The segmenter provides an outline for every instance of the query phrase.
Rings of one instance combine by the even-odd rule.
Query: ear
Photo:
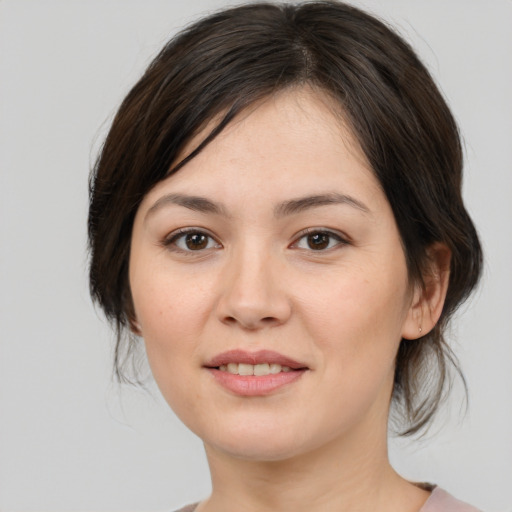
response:
[[[402,337],[410,340],[419,338],[425,335],[434,328],[441,315],[449,283],[451,252],[447,246],[441,243],[434,243],[427,249],[427,256],[428,260],[423,276],[423,283],[418,283],[415,285],[411,303],[402,331]]]

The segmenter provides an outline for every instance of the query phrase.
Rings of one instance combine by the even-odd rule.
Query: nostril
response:
[[[274,317],[270,316],[259,318],[249,318],[245,317],[237,318],[233,316],[226,316],[223,320],[224,323],[228,325],[239,325],[243,328],[249,330],[256,330],[265,326],[271,326],[278,323],[278,319]]]

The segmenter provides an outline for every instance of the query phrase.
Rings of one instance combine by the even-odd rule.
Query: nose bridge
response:
[[[290,306],[284,289],[281,285],[282,265],[278,254],[275,254],[271,247],[254,237],[246,240],[237,247],[232,249],[232,253],[226,266],[223,278],[222,295],[219,302],[219,314],[221,320],[231,324],[235,323],[247,329],[256,329],[264,326],[281,324],[288,318],[290,311]]]

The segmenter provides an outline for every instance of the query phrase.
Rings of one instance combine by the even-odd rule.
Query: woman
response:
[[[455,360],[443,337],[447,322],[478,281],[481,265],[481,245],[461,199],[462,156],[457,127],[441,95],[410,47],[379,20],[340,2],[315,2],[294,6],[255,4],[220,12],[194,24],[165,46],[121,105],[92,175],[89,219],[91,292],[117,329],[116,368],[120,378],[133,348],[143,339],[151,369],[162,394],[184,423],[203,440],[212,476],[213,493],[207,500],[182,510],[201,512],[240,510],[349,510],[412,511],[476,510],[431,485],[411,483],[393,471],[386,452],[390,403],[405,435],[427,427],[444,394],[448,368]]]

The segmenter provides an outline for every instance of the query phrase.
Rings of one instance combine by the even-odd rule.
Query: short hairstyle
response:
[[[333,98],[339,105],[345,121],[353,131],[392,208],[403,245],[410,281],[420,284],[428,268],[428,247],[439,241],[451,250],[449,286],[441,318],[433,330],[416,340],[401,340],[396,360],[393,399],[403,419],[401,434],[414,434],[428,424],[448,390],[450,365],[460,373],[457,362],[443,335],[449,318],[475,287],[481,274],[482,254],[476,230],[464,206],[461,191],[463,157],[458,129],[450,110],[431,77],[409,45],[383,22],[352,6],[337,1],[318,1],[296,4],[253,3],[221,11],[196,22],[168,42],[122,102],[90,176],[90,206],[88,222],[91,294],[116,329],[115,372],[120,380],[131,380],[124,372],[140,340],[130,334],[130,322],[135,318],[128,277],[132,225],[141,200],[155,185],[188,163],[246,107],[287,88],[309,85]],[[174,163],[186,143],[214,118],[219,122],[193,152],[179,163]]]

